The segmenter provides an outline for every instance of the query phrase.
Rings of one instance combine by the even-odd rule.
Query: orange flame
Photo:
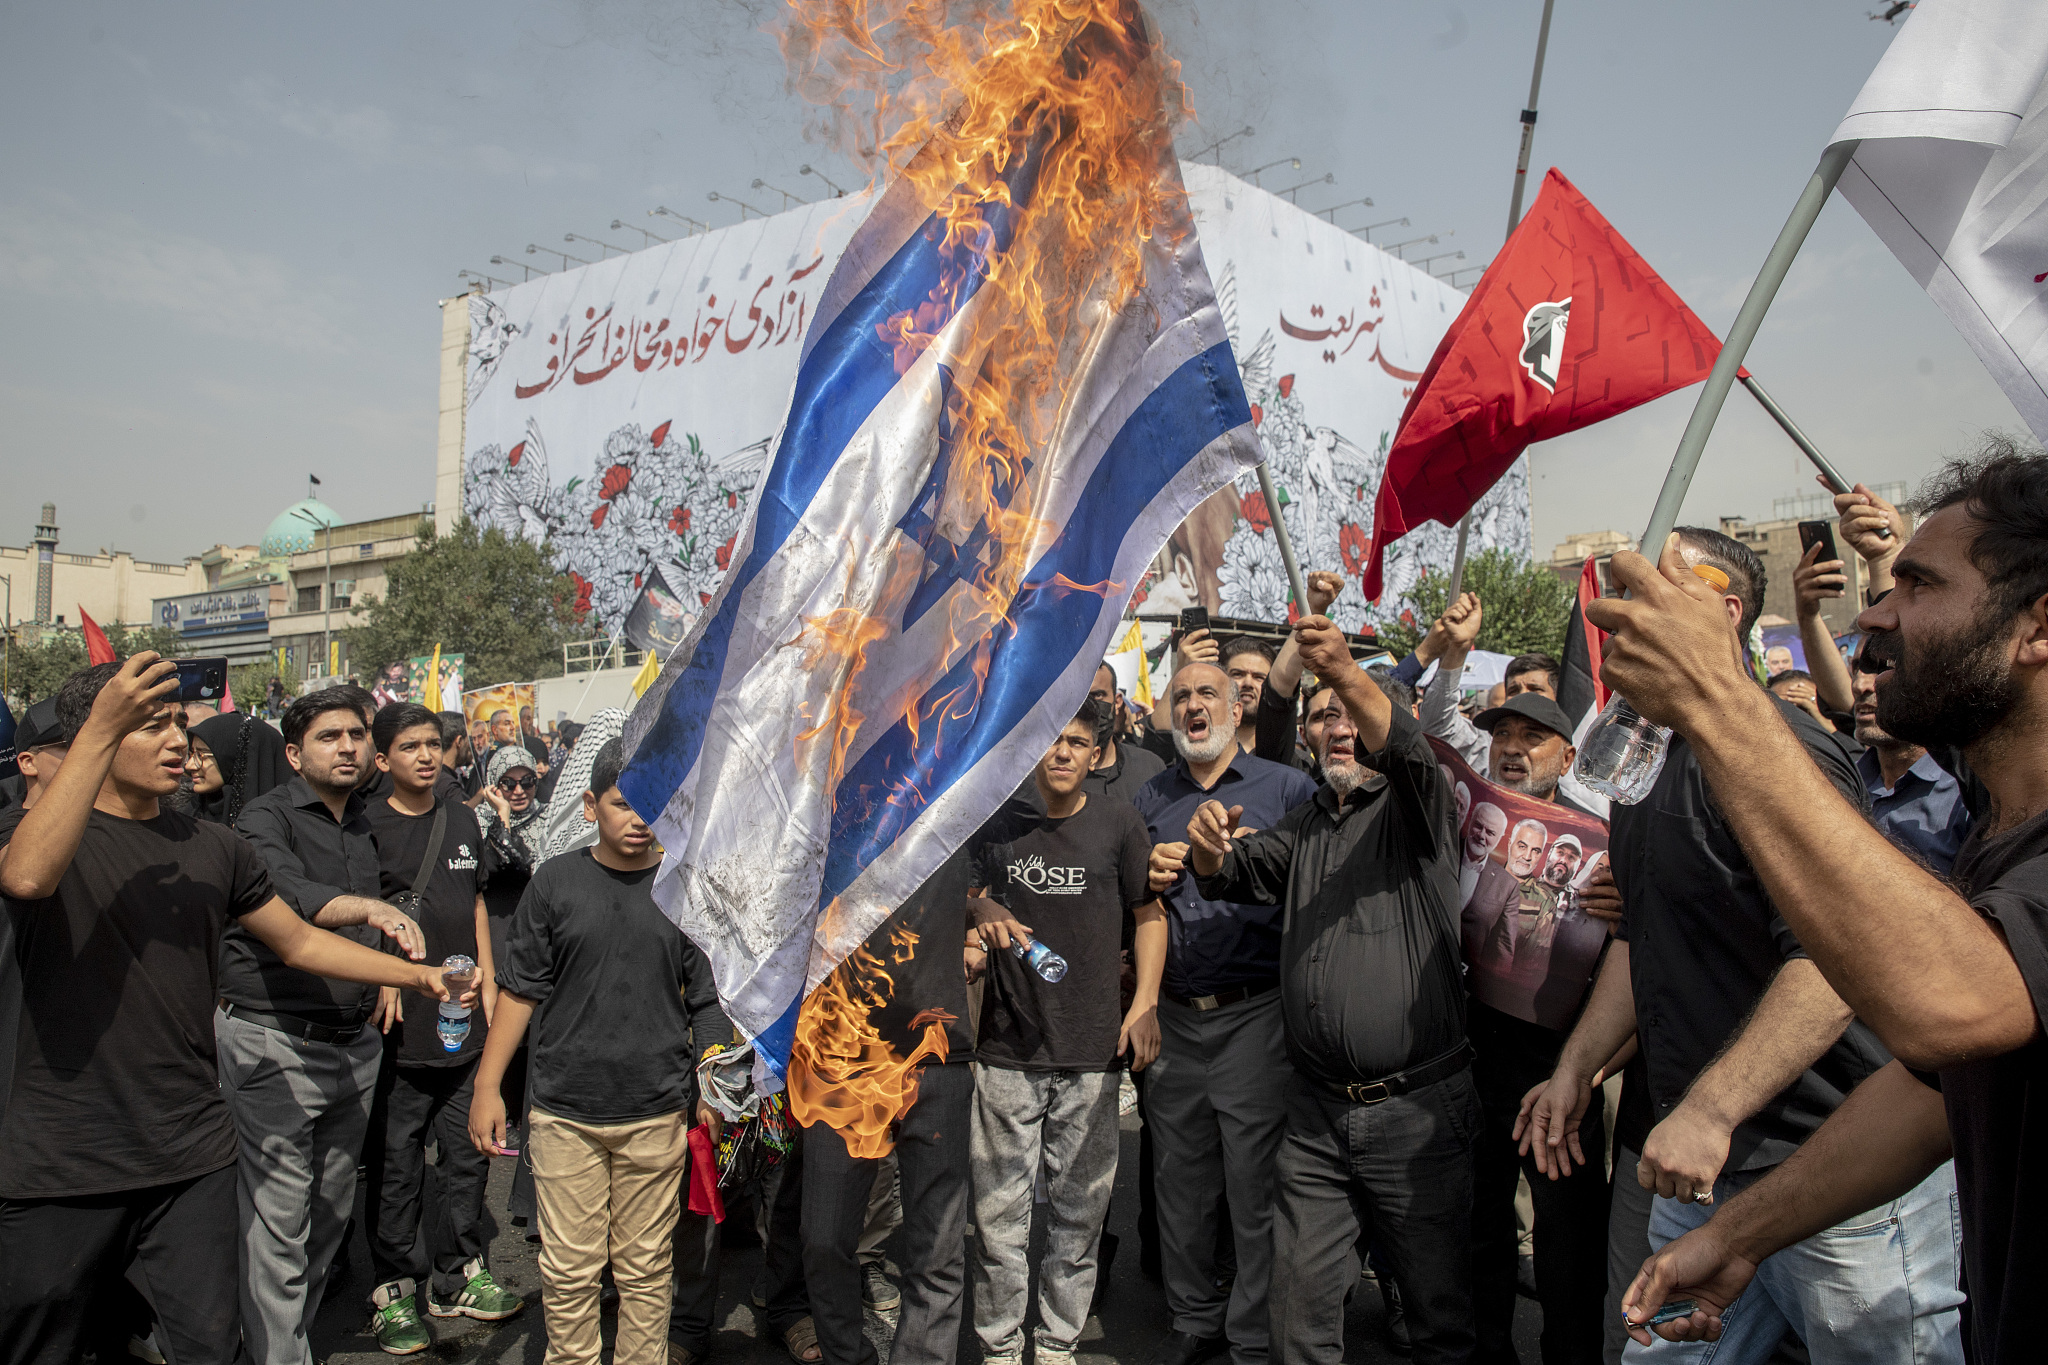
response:
[[[868,164],[877,177],[903,176],[944,224],[942,252],[951,264],[930,298],[878,326],[900,374],[916,364],[950,324],[946,506],[936,512],[934,534],[984,547],[971,578],[978,595],[963,595],[949,612],[950,648],[972,647],[975,687],[911,701],[904,716],[912,730],[974,706],[987,673],[989,621],[1007,622],[1019,593],[1031,587],[1108,593],[1121,585],[1024,582],[1053,529],[1044,514],[1048,490],[1031,475],[1066,410],[1063,377],[1144,283],[1148,245],[1165,224],[1184,221],[1170,139],[1189,106],[1176,64],[1159,52],[1133,0],[794,0],[779,35],[795,91],[825,111],[815,132]],[[803,1004],[787,1077],[793,1111],[802,1122],[828,1121],[860,1156],[889,1151],[888,1127],[915,1099],[915,1062],[945,1055],[944,1028],[922,1016],[923,1039],[909,1058],[898,1060],[867,1019],[895,990],[885,966],[863,948],[834,970]],[[849,702],[869,645],[888,629],[853,607],[805,621],[806,665],[832,663],[842,692],[799,742],[832,735],[831,791],[864,718]],[[896,961],[907,960],[916,938],[898,932]],[[992,219],[1008,214],[1009,243],[1000,244]],[[1010,178],[1028,175],[1030,193],[1013,197]],[[973,309],[955,307],[981,274]]]
[[[854,1158],[883,1157],[894,1147],[889,1128],[915,1101],[918,1087],[915,1067],[927,1058],[943,1064],[949,1052],[944,1025],[954,1017],[941,1010],[922,1010],[911,1023],[923,1036],[908,1057],[899,1059],[870,1021],[870,1011],[888,1003],[894,984],[883,962],[863,946],[831,973],[800,1009],[786,1082],[791,1110],[801,1124],[825,1122],[843,1135]],[[890,935],[894,965],[909,961],[919,936],[901,928]]]

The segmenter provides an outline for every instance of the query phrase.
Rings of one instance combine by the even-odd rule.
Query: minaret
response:
[[[54,553],[58,538],[54,504],[46,502],[42,508],[41,522],[36,527],[33,543],[37,546],[37,567],[35,621],[39,624],[48,624],[52,619]]]

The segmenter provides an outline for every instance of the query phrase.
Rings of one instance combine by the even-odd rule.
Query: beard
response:
[[[1199,742],[1190,739],[1183,730],[1177,728],[1172,731],[1172,737],[1175,748],[1182,758],[1191,763],[1206,763],[1214,761],[1221,757],[1235,741],[1235,731],[1212,723],[1208,736]]]
[[[1993,609],[1980,612],[1975,618],[1948,636],[1927,639],[1908,648],[1897,632],[1871,632],[1865,647],[1865,658],[1892,667],[1891,676],[1877,693],[1877,724],[1894,740],[1913,745],[1966,747],[1982,738],[2011,713],[2019,698],[2007,654],[2012,618]]]
[[[1546,800],[1553,798],[1561,771],[1546,773],[1532,768],[1528,775],[1518,779],[1493,778],[1494,783],[1506,790]]]

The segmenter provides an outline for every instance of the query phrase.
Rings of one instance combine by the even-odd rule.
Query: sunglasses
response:
[[[537,789],[538,779],[534,777],[520,778],[508,776],[500,780],[499,785],[501,789],[508,791],[532,791]]]

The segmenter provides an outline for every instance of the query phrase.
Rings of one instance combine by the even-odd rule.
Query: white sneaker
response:
[[[166,1359],[156,1344],[153,1329],[147,1335],[130,1338],[127,1347],[127,1352],[130,1357],[145,1362],[149,1365],[166,1365]]]

